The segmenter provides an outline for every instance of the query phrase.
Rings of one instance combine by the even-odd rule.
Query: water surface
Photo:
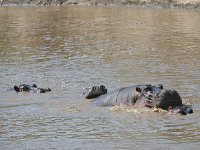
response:
[[[126,149],[198,149],[200,144],[200,122],[199,118],[200,112],[200,43],[200,11],[186,10],[128,8],[109,8],[76,6],[64,7],[0,7],[0,14],[0,120],[0,149]],[[110,91],[121,87],[145,83],[157,84],[162,83],[165,88],[175,88],[183,98],[184,103],[192,103],[195,114],[184,116],[171,116],[164,112],[157,112],[135,111],[128,108],[114,109],[95,107],[83,98],[82,92],[85,87],[104,84]],[[23,83],[30,84],[34,83],[41,87],[50,87],[53,91],[45,94],[23,93],[16,93],[9,89],[14,86]]]

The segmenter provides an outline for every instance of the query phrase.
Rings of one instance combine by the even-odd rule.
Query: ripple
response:
[[[0,29],[0,85],[0,112],[1,116],[0,123],[1,130],[0,149],[67,149],[100,149],[145,149],[185,149],[198,149],[200,137],[199,131],[200,95],[198,90],[200,86],[199,71],[199,42],[199,12],[191,10],[181,10],[129,8],[105,8],[69,6],[65,7],[32,7],[26,8],[8,7],[0,9],[1,24]],[[193,114],[185,116],[171,116],[164,112],[151,112],[151,110],[135,109],[124,106],[116,106],[109,109],[91,106],[89,101],[84,100],[82,93],[83,88],[96,85],[105,85],[109,91],[125,86],[144,83],[156,84],[163,83],[165,88],[173,88],[177,90],[185,103],[190,102],[194,110]],[[36,84],[41,87],[50,87],[53,91],[44,94],[26,93],[17,93],[7,89],[21,83]]]

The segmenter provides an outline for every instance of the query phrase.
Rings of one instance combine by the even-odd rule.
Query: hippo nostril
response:
[[[185,111],[181,110],[181,114],[183,115],[187,115],[187,113]]]
[[[194,113],[193,112],[193,110],[191,108],[188,112],[188,114]]]

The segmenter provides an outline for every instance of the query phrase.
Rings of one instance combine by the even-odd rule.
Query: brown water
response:
[[[126,149],[174,149],[178,150],[189,149],[199,149],[200,143],[200,67],[200,11],[187,10],[127,8],[110,8],[69,6],[67,7],[0,7],[0,14],[0,138],[0,149]],[[91,106],[90,102],[86,101],[81,94],[85,87],[104,84],[110,91],[121,87],[143,83],[162,84],[167,88],[174,88],[179,92],[185,103],[190,102],[193,106],[194,114],[186,116],[171,116],[164,112],[156,112],[136,111],[131,108],[104,108]],[[31,84],[35,83],[40,87],[50,87],[53,91],[45,94],[23,93],[18,93],[8,90],[16,84],[23,83]]]

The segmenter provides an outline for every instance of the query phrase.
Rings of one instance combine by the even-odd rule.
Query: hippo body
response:
[[[111,106],[123,104],[129,105],[133,105],[135,103],[134,98],[135,93],[132,91],[136,91],[136,87],[135,86],[131,86],[131,87],[122,88],[112,91],[109,93],[108,94],[104,94],[94,99],[92,103],[97,106]]]
[[[137,104],[138,106],[137,100],[140,93],[139,89],[135,89],[142,86],[137,85],[139,86],[133,86],[122,88],[112,91],[107,94],[104,94],[94,99],[92,103],[97,106],[108,106],[123,105],[128,105],[132,106]],[[145,106],[145,101],[140,101],[140,105],[143,106]]]
[[[52,90],[49,88],[38,88],[36,84],[30,85],[24,84],[20,84],[22,85],[16,86],[15,84],[14,89],[16,92],[24,92],[22,91],[27,92],[40,93],[44,93]]]
[[[120,105],[120,104],[133,106],[134,105],[148,106],[148,103],[146,103],[152,96],[153,93],[158,93],[162,90],[163,86],[161,84],[157,86],[153,86],[149,84],[146,85],[139,85],[121,88],[107,93],[107,89],[103,85],[98,88],[96,85],[94,89],[94,87],[85,94],[85,96],[87,99],[91,99],[94,98],[92,103],[97,106],[109,106]],[[137,101],[141,94],[145,97],[146,97],[144,102],[142,99],[141,101]],[[100,95],[96,96],[97,91],[102,91],[106,89],[106,93],[104,92],[102,92],[102,95]],[[91,92],[94,92],[94,95],[92,96]],[[88,98],[88,95],[90,95],[90,97]],[[97,92],[99,93],[101,92]]]
[[[93,99],[92,104],[96,106],[103,106],[105,107],[119,105],[126,105],[133,106],[137,108],[142,108],[146,107],[153,108],[160,108],[168,111],[174,114],[184,114],[193,113],[191,106],[185,105],[182,104],[182,100],[179,94],[174,90],[164,90],[162,84],[156,85],[146,84],[148,85],[139,85],[122,88],[112,91],[107,93],[107,89],[102,84],[100,87],[96,86],[89,88],[85,94],[85,98],[89,99]],[[89,97],[87,96],[90,95]]]

